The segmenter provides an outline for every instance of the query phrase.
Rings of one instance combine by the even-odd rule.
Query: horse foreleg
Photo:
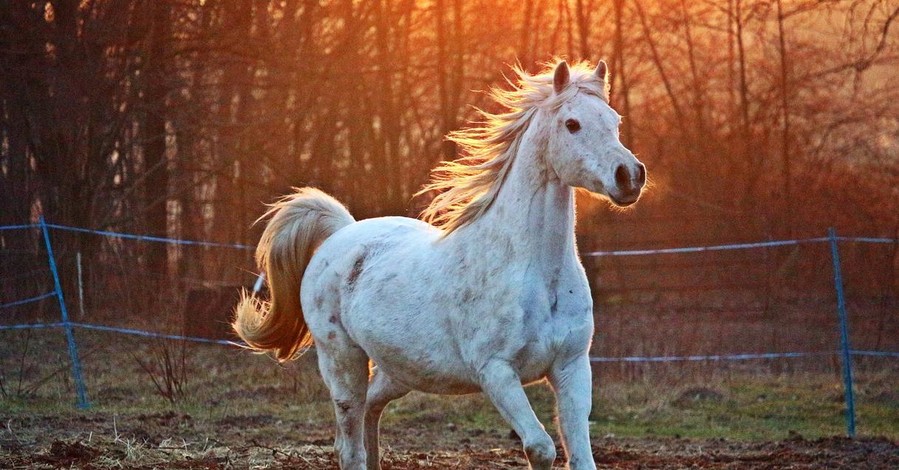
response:
[[[500,360],[494,360],[482,368],[479,375],[482,389],[503,417],[520,437],[531,468],[536,470],[551,469],[556,456],[556,452],[554,443],[534,413],[525,393],[519,377],[509,364]]]
[[[388,403],[407,394],[411,390],[394,382],[382,371],[376,370],[369,385],[365,404],[364,439],[367,456],[367,470],[380,470],[379,449],[379,422],[382,412]]]
[[[363,427],[364,423],[364,411],[368,381],[368,358],[362,350],[352,345],[324,345],[320,343],[318,350],[319,367],[326,385],[329,389],[334,408],[337,427],[335,447],[340,467],[345,470],[360,470],[366,467]]]
[[[550,382],[556,394],[560,430],[564,447],[567,455],[569,468],[573,470],[596,469],[592,454],[589,436],[589,416],[592,404],[591,397],[592,387],[591,370],[588,356],[584,355],[553,368],[549,377]]]

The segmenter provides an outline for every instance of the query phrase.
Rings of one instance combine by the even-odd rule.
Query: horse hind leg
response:
[[[319,368],[325,383],[329,389],[334,408],[337,428],[335,439],[335,447],[340,467],[344,469],[366,469],[366,456],[364,438],[364,419],[367,385],[368,387],[368,357],[361,348],[351,343],[345,333],[340,334],[329,334],[328,341],[317,341]]]
[[[375,369],[369,385],[365,405],[364,437],[367,454],[367,470],[380,470],[379,445],[379,422],[382,412],[389,402],[407,394],[410,390],[394,381],[385,373],[379,369]]]

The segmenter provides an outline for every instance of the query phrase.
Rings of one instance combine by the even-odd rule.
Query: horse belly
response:
[[[412,389],[428,393],[456,395],[480,392],[480,387],[474,379],[475,375],[462,364],[459,358],[447,353],[447,347],[439,341],[431,341],[428,347],[410,347],[410,342],[408,337],[404,344],[387,345],[382,340],[377,344],[362,344],[363,348],[379,368],[396,381]]]

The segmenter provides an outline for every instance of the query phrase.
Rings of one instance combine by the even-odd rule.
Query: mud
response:
[[[74,417],[32,416],[9,418],[0,434],[0,468],[74,468],[97,469],[122,468],[148,469],[157,468],[196,469],[264,468],[333,469],[338,467],[331,445],[331,430],[325,425],[283,422],[272,416],[221,419],[207,422],[192,418],[189,414],[171,412],[120,417],[87,415]],[[806,439],[796,435],[783,441],[746,442],[721,439],[703,440],[668,438],[644,439],[618,438],[600,438],[593,441],[594,458],[601,469],[657,469],[680,468],[715,469],[878,469],[899,468],[899,444],[884,438],[841,438]],[[452,469],[526,469],[524,456],[515,437],[501,430],[464,429],[440,422],[421,422],[402,430],[386,429],[382,439],[382,466],[383,470]],[[563,469],[562,457],[555,464]]]

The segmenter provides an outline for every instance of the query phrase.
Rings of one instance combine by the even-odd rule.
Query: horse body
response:
[[[573,226],[568,227],[571,243],[549,244],[541,240],[540,225],[553,229],[573,224],[573,209],[569,200],[547,211],[537,197],[532,211],[502,210],[505,194],[501,194],[494,212],[498,218],[521,218],[519,225],[487,216],[444,240],[435,228],[419,220],[391,217],[361,221],[340,230],[322,244],[308,266],[300,292],[305,319],[319,348],[326,348],[329,341],[356,343],[377,366],[377,371],[409,389],[442,394],[470,393],[482,390],[478,374],[489,360],[500,360],[509,364],[524,384],[544,378],[555,357],[564,357],[568,352],[585,353],[591,334],[571,335],[572,329],[592,333],[592,304],[583,270],[577,260],[573,240]],[[556,220],[533,221],[528,219],[544,217],[546,211]],[[515,184],[503,190],[515,195]]]
[[[317,346],[319,368],[332,396],[337,424],[336,448],[342,468],[378,468],[378,420],[386,404],[412,390],[444,394],[484,392],[520,437],[532,468],[550,469],[556,447],[532,411],[521,385],[546,379],[556,392],[561,435],[571,469],[595,468],[588,435],[592,380],[588,352],[593,333],[592,299],[574,239],[575,208],[573,187],[584,187],[624,206],[635,202],[646,179],[642,165],[617,140],[618,115],[608,107],[605,63],[593,73],[582,68],[574,81],[564,61],[548,76],[520,76],[526,83],[503,99],[516,113],[494,116],[498,122],[489,132],[473,131],[456,138],[471,152],[486,149],[494,153],[484,161],[443,168],[456,175],[456,181],[436,181],[429,188],[443,190],[426,213],[431,221],[444,222],[442,229],[412,218],[386,217],[355,222],[343,206],[319,190],[304,189],[276,204],[256,256],[270,277],[272,304],[245,299],[238,308],[234,328],[252,348],[275,351],[280,359],[289,359],[312,338]]]

